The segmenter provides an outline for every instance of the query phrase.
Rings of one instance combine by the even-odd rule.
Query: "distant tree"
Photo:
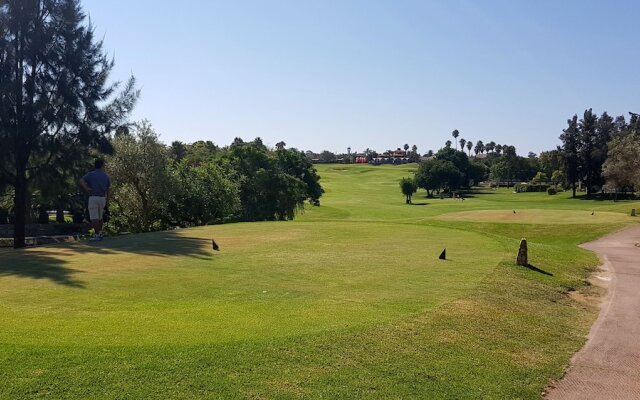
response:
[[[169,150],[172,158],[175,160],[173,161],[179,162],[183,160],[186,156],[188,151],[186,146],[183,142],[179,141],[173,141]]]
[[[110,57],[103,52],[102,41],[95,39],[93,29],[86,19],[77,0],[38,1],[32,0],[5,0],[0,3],[0,160],[0,181],[8,182],[14,189],[14,247],[25,247],[25,226],[30,185],[42,172],[61,163],[68,163],[73,157],[84,158],[91,149],[109,150],[108,135],[122,123],[137,99],[134,80],[130,79],[120,93],[118,83],[108,84],[109,75],[114,65]]]
[[[465,145],[467,141],[465,140],[467,139],[462,138],[459,140],[460,146],[461,151],[464,151]]]
[[[320,153],[320,160],[322,160],[324,162],[335,162],[336,160],[336,155],[332,152],[325,150]]]
[[[583,118],[579,121],[578,128],[578,158],[580,178],[584,180],[586,184],[587,195],[591,195],[593,186],[598,178],[596,174],[599,176],[601,172],[597,165],[597,162],[594,158],[594,154],[597,131],[597,124],[598,120],[597,115],[593,113],[592,108],[584,111]]]
[[[186,146],[186,153],[184,157],[190,165],[194,165],[194,166],[208,163],[215,158],[220,149],[211,141],[206,141],[200,140]],[[243,139],[237,138],[233,141],[242,142]],[[173,149],[170,149],[171,153],[173,153]]]
[[[608,156],[603,167],[603,174],[606,180],[608,186],[618,191],[625,190],[640,190],[640,133],[633,132],[625,135],[617,135],[609,144],[609,149]]]
[[[448,148],[450,148],[452,143],[452,141],[451,140],[447,140],[445,143],[445,147]]]
[[[464,152],[445,147],[437,152],[434,158],[421,163],[416,174],[416,182],[418,186],[426,189],[429,196],[433,190],[439,191],[446,189],[455,190],[461,187],[467,187],[470,180],[475,180],[477,172],[470,164],[467,156]]]
[[[284,141],[279,141],[281,142],[276,143],[276,149],[279,150],[283,150],[285,148],[286,144]]]
[[[471,155],[471,151],[473,147],[473,143],[470,141],[469,140],[466,144],[466,146],[468,150],[469,156]]]
[[[433,157],[434,153],[433,150],[428,150],[426,154],[427,157]]]
[[[412,147],[411,151],[408,158],[409,158],[410,162],[419,162],[420,160],[420,156],[418,152],[418,147],[414,144]]]
[[[502,146],[503,155],[508,158],[513,158],[517,157],[517,154],[515,146],[505,145]]]
[[[403,194],[406,198],[406,204],[411,204],[411,199],[413,194],[417,191],[417,187],[416,184],[413,179],[404,177],[400,182],[400,187]]]
[[[537,158],[537,154],[533,152],[529,152],[528,154],[528,158]]]
[[[532,180],[537,183],[544,183],[548,181],[548,176],[543,172],[539,171],[534,177]]]
[[[487,143],[485,147],[486,147],[486,151],[490,153],[494,152],[496,145],[497,144],[493,141],[491,141]]]
[[[564,186],[564,185],[566,181],[566,176],[562,170],[557,170],[552,173],[551,180],[551,182],[555,185],[560,185]]]
[[[607,158],[608,148],[608,144],[616,134],[616,127],[613,118],[604,111],[598,119],[596,129],[596,134],[594,142],[594,148],[592,153],[593,171],[592,185],[602,188],[605,183],[603,173],[603,164]]]
[[[459,135],[459,131],[456,129],[452,131],[452,135],[454,139],[454,143],[456,141]],[[456,150],[457,148],[457,141],[456,143]]]
[[[564,169],[562,154],[560,148],[555,150],[545,151],[540,153],[539,158],[540,169],[550,177],[555,171]]]
[[[485,180],[489,175],[489,167],[484,163],[480,161],[471,162],[467,171],[466,178],[470,181],[475,185]]]
[[[568,127],[563,130],[563,134],[559,137],[562,142],[562,151],[565,169],[565,173],[568,183],[572,186],[573,197],[576,197],[576,186],[579,176],[578,133],[578,119],[576,114],[573,117],[567,121]]]
[[[404,147],[404,149],[406,153],[409,149],[411,147],[407,144],[404,144],[403,149]]]
[[[465,178],[464,173],[457,168],[453,162],[449,160],[436,158],[428,160],[420,164],[414,180],[418,186],[426,190],[428,196],[432,196],[432,191],[440,191],[445,189],[452,190],[457,189],[464,184]]]
[[[494,148],[497,155],[500,155],[502,151],[502,148],[503,146],[499,144],[496,144]]]
[[[511,186],[512,178],[514,173],[513,166],[511,162],[505,158],[501,158],[492,164],[490,171],[490,177],[499,183],[506,181],[508,186]]]

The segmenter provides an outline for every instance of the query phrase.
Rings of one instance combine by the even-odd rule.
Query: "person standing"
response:
[[[84,176],[79,182],[80,186],[89,194],[88,205],[91,226],[94,230],[94,236],[89,240],[94,241],[102,240],[103,232],[102,234],[104,212],[107,205],[110,185],[110,179],[104,170],[104,161],[101,159],[96,159],[94,165],[95,169]]]

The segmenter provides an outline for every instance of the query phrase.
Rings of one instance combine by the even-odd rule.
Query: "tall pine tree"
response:
[[[592,194],[592,189],[595,183],[598,168],[595,159],[595,155],[597,136],[597,128],[598,116],[590,109],[584,111],[583,118],[579,121],[578,130],[578,152],[580,168],[580,175],[586,185],[587,195]]]
[[[578,119],[576,114],[572,118],[567,121],[568,127],[563,130],[563,134],[559,137],[562,142],[562,152],[564,160],[565,171],[568,182],[572,185],[573,198],[576,196],[576,185],[579,179],[579,169],[578,146],[579,140],[578,136],[579,132],[578,127]]]
[[[44,170],[76,155],[85,154],[91,148],[108,146],[108,136],[123,120],[133,107],[138,95],[132,77],[119,92],[119,83],[109,84],[108,78],[114,64],[103,51],[102,42],[95,40],[93,27],[88,24],[77,0],[0,0],[0,179],[15,188],[14,210],[15,218],[14,247],[25,247],[25,226],[30,183]]]

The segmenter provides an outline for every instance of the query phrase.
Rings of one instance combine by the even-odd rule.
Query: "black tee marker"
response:
[[[213,240],[215,239],[211,239],[212,247],[213,250],[218,251],[219,251],[219,247],[217,243]]]
[[[446,247],[441,253],[439,257],[440,260],[446,260]]]

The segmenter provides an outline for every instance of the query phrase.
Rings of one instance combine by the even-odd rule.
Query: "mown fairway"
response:
[[[321,208],[311,208],[295,222],[233,224],[111,238],[97,245],[87,242],[0,253],[0,397],[5,398],[424,398],[538,398],[549,380],[560,376],[572,353],[579,349],[597,310],[591,305],[571,300],[567,293],[574,288],[588,294],[596,290],[585,285],[585,277],[597,264],[596,256],[575,246],[636,221],[624,214],[640,203],[570,199],[568,194],[514,194],[506,190],[475,193],[464,201],[427,199],[421,191],[414,198],[414,205],[405,205],[397,181],[414,167],[326,166],[318,168],[326,191]],[[520,237],[529,238],[532,265],[548,274],[512,265]],[[213,236],[223,251],[214,254],[209,246]],[[447,247],[449,261],[436,259],[443,247]]]

